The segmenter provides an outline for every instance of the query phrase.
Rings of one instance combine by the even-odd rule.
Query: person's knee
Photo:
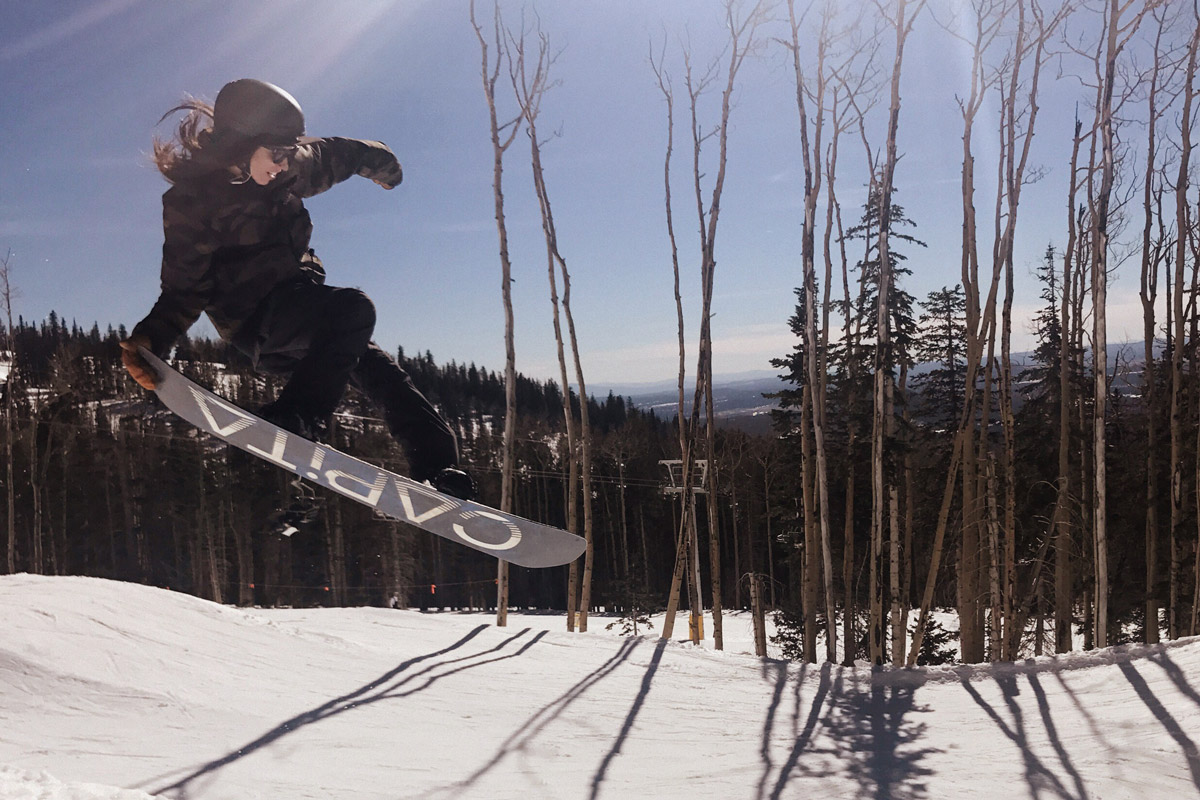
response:
[[[327,307],[327,313],[335,330],[354,335],[357,339],[361,335],[366,335],[368,340],[373,332],[376,321],[376,310],[373,302],[362,290],[349,288],[337,288],[334,292]]]
[[[358,289],[341,289],[339,299],[341,307],[345,309],[345,314],[347,318],[355,320],[365,326],[374,327],[376,320],[376,309],[372,300],[362,291]]]

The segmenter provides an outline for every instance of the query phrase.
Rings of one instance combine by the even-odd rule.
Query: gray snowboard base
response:
[[[538,568],[558,566],[576,560],[586,548],[584,539],[569,532],[439,493],[433,488],[299,436],[251,414],[185,377],[143,347],[140,352],[158,378],[155,392],[167,408],[201,430],[262,459],[371,508],[384,515],[520,566]]]

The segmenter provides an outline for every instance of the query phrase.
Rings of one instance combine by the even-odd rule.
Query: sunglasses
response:
[[[297,145],[289,145],[287,146],[276,146],[268,148],[272,162],[277,165],[281,164],[294,156],[297,150]]]

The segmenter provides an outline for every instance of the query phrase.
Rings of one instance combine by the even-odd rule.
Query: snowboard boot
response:
[[[324,500],[317,497],[314,490],[298,477],[289,483],[289,491],[287,499],[282,508],[275,511],[268,519],[268,530],[278,535],[288,537],[315,522],[324,504]]]
[[[434,489],[443,494],[451,496],[464,501],[474,501],[478,493],[477,486],[472,476],[457,468],[449,467],[443,469],[431,478],[430,483]]]

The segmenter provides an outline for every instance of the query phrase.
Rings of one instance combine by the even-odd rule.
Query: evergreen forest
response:
[[[7,570],[64,575],[89,575],[148,583],[238,605],[371,605],[455,609],[494,609],[497,597],[495,559],[372,514],[370,509],[329,492],[318,521],[290,538],[277,535],[266,522],[287,491],[285,472],[195,431],[130,380],[120,365],[118,344],[125,331],[68,325],[54,315],[38,325],[19,320],[14,327],[12,368],[5,390]],[[812,475],[805,468],[803,377],[801,344],[778,360],[782,375],[775,435],[753,435],[722,426],[713,439],[718,501],[697,503],[702,585],[708,587],[713,567],[707,538],[717,529],[724,608],[749,609],[753,575],[797,659],[812,656],[823,611],[809,551],[813,540]],[[667,605],[681,508],[661,461],[679,457],[676,420],[665,420],[613,395],[589,401],[593,443],[594,573],[590,607],[633,619]],[[931,357],[908,381],[897,451],[899,528],[903,536],[900,585],[906,626],[914,623],[954,433],[947,425],[964,403],[953,375],[963,370],[961,290],[949,289],[897,305],[915,322],[913,350]],[[1147,406],[1139,377],[1152,369],[1116,360],[1120,380],[1109,407],[1111,623],[1117,642],[1145,639],[1147,597],[1174,608],[1186,631],[1194,594],[1194,537],[1166,539],[1151,570],[1147,568],[1145,481],[1149,421],[1165,411]],[[1041,345],[1019,377],[1015,420],[1014,586],[1024,634],[1020,652],[1053,650],[1055,474],[1043,444],[1056,438],[1059,349],[1053,269],[1043,271],[1048,306],[1040,321]],[[858,658],[868,653],[872,570],[886,569],[886,553],[871,552],[869,449],[870,395],[861,372],[835,352],[830,392],[831,516],[837,597],[855,612],[843,619]],[[494,372],[471,365],[437,364],[429,353],[411,357],[400,351],[400,362],[457,430],[465,462],[480,484],[482,502],[499,505],[499,429],[505,412],[504,385]],[[568,481],[560,386],[519,376],[515,513],[566,527]],[[176,349],[173,364],[248,409],[262,405],[280,388],[277,379],[255,374],[239,354],[220,342],[187,338]],[[352,390],[335,417],[332,442],[348,453],[403,472],[405,459],[374,409]],[[1094,581],[1085,529],[1087,503],[1071,506],[1072,548],[1067,555],[1072,621],[1091,647]],[[513,567],[510,578],[510,607],[560,610],[567,606],[567,567],[529,571]],[[963,587],[955,559],[945,559],[935,589],[934,607],[958,607]],[[961,516],[955,514],[946,547],[962,555]],[[1003,510],[988,502],[985,522],[995,526]],[[803,291],[799,289],[794,328],[803,326]],[[1003,442],[998,424],[987,433],[992,445]],[[1169,498],[1158,496],[1159,513],[1169,515]]]

